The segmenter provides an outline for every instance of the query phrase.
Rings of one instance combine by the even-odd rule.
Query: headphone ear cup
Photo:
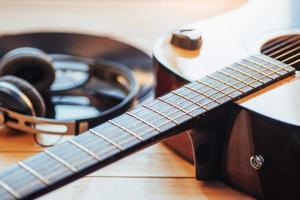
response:
[[[46,112],[46,108],[45,103],[42,97],[38,91],[29,83],[26,81],[14,76],[4,76],[0,78],[0,81],[6,82],[11,84],[21,91],[23,94],[24,95],[30,100],[35,113],[29,113],[27,114],[35,115],[39,117],[41,117],[45,116]]]
[[[34,85],[37,90],[41,92],[48,90],[55,79],[55,72],[53,67],[52,60],[46,53],[36,48],[26,47],[17,48],[10,51],[4,55],[0,61],[0,76],[11,75],[16,76],[25,80]]]

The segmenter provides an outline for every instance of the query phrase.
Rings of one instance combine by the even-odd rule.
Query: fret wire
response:
[[[4,182],[0,180],[0,186],[2,186],[2,188],[3,188],[10,194],[17,199],[20,199],[21,197],[21,195],[14,189],[10,186]]]
[[[167,116],[162,113],[160,115],[173,122],[177,124],[178,122],[175,120],[174,120],[171,118]],[[141,127],[142,130],[144,128],[147,127],[147,125],[145,122],[146,126]],[[164,109],[166,110],[162,110],[164,111],[168,111],[170,109]],[[148,106],[140,105],[142,107],[146,107]],[[153,108],[150,108],[148,109],[153,111]],[[174,114],[177,112],[174,112],[169,115]],[[160,102],[158,102],[153,105],[156,105]],[[158,120],[156,121],[154,121],[154,123],[158,121],[160,121]],[[148,122],[150,127],[150,124],[148,121],[147,124]],[[185,103],[183,102],[179,104]],[[156,112],[154,111],[154,113],[158,113]],[[155,118],[154,116],[152,119]],[[195,96],[197,96],[196,94]]]
[[[151,108],[150,106],[150,110],[154,110]],[[156,109],[156,113],[159,113],[157,111]],[[251,82],[250,84],[254,82],[255,81]],[[168,117],[165,117],[165,114],[164,117],[166,118]],[[248,85],[247,82],[246,85]],[[172,120],[171,120],[171,121],[175,122]],[[146,107],[148,106],[143,106]],[[235,92],[234,90],[233,92]],[[167,108],[166,110],[168,110]],[[175,111],[174,113],[176,113]],[[146,134],[145,132],[144,134]],[[209,103],[210,103],[210,102],[209,101]],[[196,110],[196,109],[195,108],[195,110]]]
[[[20,161],[18,164],[20,166],[34,176],[47,185],[50,185],[51,184],[49,180],[38,172],[25,164],[24,163]]]
[[[155,112],[160,112],[146,105],[142,104],[141,106],[145,107]],[[183,115],[180,115],[176,117],[175,118],[175,119],[170,118],[169,120],[175,123],[173,120],[175,120],[185,115],[186,114],[181,114]],[[157,127],[161,127],[168,123],[169,122],[165,122],[161,124]],[[190,89],[195,91],[196,93],[201,94],[199,91],[194,89],[195,88],[190,88]],[[121,145],[126,143],[127,142],[131,141],[131,139],[127,140],[121,143]],[[143,133],[140,135],[142,136],[148,133],[150,131],[147,131]],[[190,111],[191,112],[192,112],[200,108],[195,108]],[[173,114],[177,112],[179,111],[174,111],[176,112],[170,113]],[[212,102],[209,102],[204,105],[211,103]],[[167,118],[168,120],[168,116],[164,116]],[[161,113],[163,117],[163,115],[165,114]],[[234,90],[232,93],[235,92]],[[184,84],[183,88],[185,86]],[[161,120],[156,120],[159,121]],[[195,96],[197,96],[196,94]],[[220,98],[222,98],[221,96]],[[166,110],[168,110],[167,108]]]
[[[271,67],[267,67],[255,61],[249,59],[245,59],[243,60],[247,60],[247,61],[252,63],[255,64],[256,64],[264,68],[264,69],[272,71],[272,72],[277,74],[280,75],[281,75],[281,74],[277,72],[278,71],[272,69]],[[283,69],[281,66],[279,67],[282,69]]]
[[[68,142],[74,145],[91,156],[97,160],[101,161],[100,160],[102,159],[93,152],[86,148],[80,144],[76,142],[73,140],[70,139],[66,141],[68,141]]]
[[[235,79],[240,81],[244,83],[246,85],[252,87],[254,86],[249,85],[253,83],[256,81],[253,81],[249,83],[246,82],[241,80],[238,78],[231,76],[233,75],[228,74],[229,77],[235,78]],[[222,82],[231,87],[235,88],[236,90],[229,93],[233,93],[237,91],[237,90],[241,92],[243,92],[243,91],[239,89],[235,86],[227,83],[222,80],[219,82]],[[200,94],[202,94],[198,92],[200,91],[198,91],[193,88],[189,88],[190,89],[191,89]],[[217,78],[210,76],[214,79],[215,79],[219,80]],[[174,122],[175,123],[173,120],[174,119],[169,119],[169,120]],[[206,105],[210,103],[212,102],[207,102],[209,103],[203,104]],[[226,75],[227,75],[226,71],[225,73],[222,73]],[[165,118],[169,118],[168,117],[164,115]],[[196,96],[198,96],[196,95],[193,97],[191,98],[194,98]],[[197,109],[192,110],[191,112],[195,110]],[[171,114],[177,113],[175,112]],[[156,102],[155,106],[157,104]],[[152,109],[153,110],[151,107],[150,110]],[[206,90],[207,91],[210,89]],[[164,109],[167,110],[169,109]],[[221,85],[220,83],[219,85]],[[188,86],[186,87],[188,88]],[[221,96],[220,98],[222,98]],[[182,103],[184,103],[183,101]],[[144,107],[146,107],[145,105]],[[157,111],[156,112],[157,114]]]
[[[179,118],[185,115],[186,114],[183,114],[179,116],[174,119],[173,119],[162,113],[153,108],[146,105],[141,105],[144,107],[149,109],[150,110],[154,111],[154,112],[159,114],[168,119],[176,124],[178,124],[178,123],[175,119]],[[121,145],[126,143],[132,141],[132,139],[128,139],[121,143]],[[188,88],[195,91],[200,94],[203,94],[201,93],[197,90],[193,89],[195,88],[190,88],[188,85],[187,88]],[[157,127],[161,127],[170,122],[165,122],[161,124],[159,124],[161,125]],[[144,132],[141,135],[141,136],[146,134],[150,132],[152,130]],[[189,112],[192,112],[200,108],[196,108]],[[173,114],[179,111],[176,111],[171,114]],[[232,93],[236,91],[237,90],[230,92]],[[256,81],[252,81],[250,84],[254,82]],[[212,103],[210,102],[206,104]],[[246,84],[247,86],[247,81]],[[196,94],[195,96],[197,96]],[[220,98],[222,98],[221,96]],[[167,108],[166,110],[168,110]]]
[[[209,96],[205,94],[204,93],[197,90],[189,86],[185,85],[183,87],[187,88],[195,92],[196,92],[201,95],[209,99],[210,99],[214,102],[221,104],[222,103],[218,101],[219,98],[216,99]],[[206,105],[212,102],[209,102],[203,105]],[[217,93],[217,92],[213,94],[211,95],[213,95]]]
[[[206,110],[208,110],[208,108],[204,105],[197,102],[191,99],[193,98],[197,96],[198,95],[196,95],[191,98],[187,98],[186,96],[180,94],[175,91],[172,91],[170,92],[178,96],[191,102],[197,105]]]
[[[179,123],[177,121],[173,119],[162,113],[160,115],[164,117],[169,120],[169,121],[162,124],[159,126],[162,126],[166,124],[171,121],[175,123],[175,124]],[[144,107],[148,108],[150,110],[154,111],[154,113],[160,112],[156,110],[151,107],[142,104],[141,106]],[[181,117],[185,115],[186,114],[183,114],[175,118],[176,119]],[[194,109],[193,109],[189,112],[192,112],[200,108],[196,108]],[[176,113],[179,111],[175,111],[175,112],[169,114],[171,115]],[[142,129],[147,126],[144,126],[139,129],[138,130]],[[165,111],[170,110],[168,109],[164,109],[166,110],[162,110]],[[159,120],[155,120],[157,121],[153,121],[156,122],[161,121]],[[141,135],[143,135],[149,132],[146,132]],[[211,103],[212,102],[209,102],[204,105]],[[195,97],[198,95],[193,96]],[[184,103],[183,101],[181,104]],[[155,106],[157,104],[156,102]],[[186,107],[188,107],[187,105]]]
[[[151,108],[153,107],[146,106],[148,105],[143,104],[142,106],[150,110],[151,110],[156,113],[162,116],[167,119],[168,119],[177,125],[179,125],[179,123],[175,120],[168,116],[159,111],[156,111],[158,110]]]
[[[166,118],[175,123],[179,123],[176,121],[175,121],[171,118],[170,118],[162,113],[160,115]],[[156,105],[160,103],[158,100],[155,104],[152,105]],[[201,105],[206,105],[212,102],[209,102],[205,104],[198,104]],[[168,108],[166,110],[165,108],[162,112],[170,110]],[[155,110],[154,113],[158,113],[160,111]],[[179,105],[183,104],[184,103],[186,102],[181,102]],[[177,113],[175,112],[174,112],[169,115],[171,115]],[[148,106],[140,105],[142,107],[146,107]],[[148,109],[153,111],[153,108],[150,108]],[[196,95],[191,98],[193,98],[197,96],[197,93]],[[170,97],[166,99],[172,98],[173,97]],[[185,106],[187,107],[191,106],[190,104],[189,106]],[[157,121],[153,121],[155,122],[159,121],[158,119]]]
[[[202,92],[206,92],[210,90],[211,89],[208,89],[206,90]],[[207,104],[202,104],[198,103],[200,107],[201,104],[202,106]],[[160,102],[156,102],[155,104],[152,105],[156,105]],[[195,96],[191,97],[193,98],[197,96],[196,94]],[[165,99],[168,100],[169,98],[173,98],[171,97]],[[217,93],[213,93],[212,95],[213,95]],[[163,111],[165,111],[169,110],[167,109],[165,110]],[[185,103],[183,102],[179,104]],[[173,91],[169,92],[172,93],[172,92]],[[176,93],[178,94],[180,93]],[[179,95],[175,95],[177,96]],[[202,88],[202,87],[201,86],[201,88]]]
[[[196,89],[192,88],[188,86],[184,86],[186,85],[182,86],[185,87],[201,95],[202,95],[202,92],[201,92]],[[235,89],[237,90],[234,90],[228,93],[229,94],[231,94],[237,91],[239,91],[242,93],[244,93],[244,91],[240,91],[239,89]],[[208,102],[204,104],[203,105],[211,104],[210,103],[212,102]],[[220,99],[226,96],[222,96],[222,97],[217,98],[216,100]],[[231,96],[227,96],[228,97],[232,99],[232,97]],[[215,93],[211,95],[214,95],[218,93],[218,92]],[[230,87],[230,86],[226,88],[224,89],[226,89]],[[192,97],[193,98],[196,96]],[[222,104],[221,102],[220,104]]]
[[[160,115],[164,117],[169,120],[169,122],[171,121],[175,123],[179,123],[177,121],[173,119],[162,113]],[[151,107],[150,107],[146,105],[142,105],[140,106],[145,107],[152,111],[155,110],[154,113],[160,112],[156,110]],[[175,118],[176,119],[181,117],[185,115],[184,114],[182,115],[181,115]],[[171,115],[177,113],[176,109],[175,112],[169,114]],[[192,113],[194,111],[200,108],[196,108],[196,109],[191,110]],[[143,127],[139,129],[142,129],[147,126],[143,126]],[[165,111],[170,110],[168,109],[164,109],[166,110],[162,110]],[[153,121],[156,122],[161,121],[159,120],[155,120],[157,121]],[[167,123],[163,123],[164,126]],[[185,106],[187,107],[191,106],[190,104],[189,106]],[[179,104],[185,103],[183,102]],[[194,97],[197,96],[196,94]],[[158,103],[154,104],[155,105]],[[156,128],[158,128],[157,126]]]
[[[124,151],[124,148],[115,142],[108,138],[102,134],[92,129],[89,129],[89,132],[101,138],[110,144],[122,151],[123,149]]]
[[[187,111],[180,107],[167,101],[166,101],[160,97],[157,98],[157,99],[175,108],[183,112],[192,117],[195,117]]]
[[[211,78],[220,82],[228,86],[229,87],[224,88],[224,90],[231,87],[235,89],[237,91],[244,92],[242,90],[234,85],[228,83],[223,80],[213,76],[209,75],[207,77]],[[222,85],[220,84],[216,86]]]
[[[226,87],[222,90],[221,90],[217,88],[211,88],[214,89],[220,92],[226,96],[230,98],[233,98],[228,94],[231,94],[237,91],[242,92],[240,93],[244,93],[244,91],[233,85],[229,84],[222,80],[212,76],[207,75],[209,76],[206,77],[208,77],[221,82],[225,84],[226,85],[228,86]],[[226,93],[223,91],[229,88],[232,88],[236,89],[228,93]],[[216,87],[221,85],[223,84],[219,84],[217,85],[216,86]],[[217,92],[213,94],[211,95],[213,95],[217,93]],[[213,86],[208,86],[211,87]],[[243,88],[242,86],[241,88]],[[222,98],[221,96],[220,98]]]
[[[187,90],[191,90],[197,93],[198,94],[200,94],[206,98],[210,99],[214,101],[218,101],[216,100],[220,98],[214,99],[214,98],[209,96],[205,94],[201,94],[206,92],[210,90],[212,89],[209,89],[204,91],[200,91],[202,92],[198,91],[198,90],[186,85],[182,86],[185,88],[187,88]],[[212,102],[208,102],[204,104],[202,104],[200,105],[206,106],[206,105],[211,103]],[[218,93],[218,92],[219,91],[215,90],[218,91],[212,94],[210,95],[212,96]],[[196,95],[191,98],[193,98],[199,95]],[[223,84],[218,84],[220,85],[216,85],[219,86]],[[227,89],[226,87],[225,89]]]
[[[253,81],[248,83],[236,77],[235,77],[228,73],[220,71],[217,71],[224,74],[225,75],[227,75],[237,80],[238,80],[248,86],[254,88],[251,84],[256,82],[256,80]],[[279,70],[272,72],[266,75],[269,75],[277,72]]]
[[[197,80],[195,81],[201,84],[206,85],[206,86],[211,88],[212,89],[216,90],[221,93],[224,94],[224,95],[229,97],[223,90],[225,89],[221,90],[206,83],[200,80]],[[226,89],[229,87],[225,88]],[[219,86],[218,84],[217,86]]]
[[[171,121],[172,120],[165,122],[164,122],[157,127],[162,127]],[[126,143],[131,141],[133,139],[129,139],[121,143],[121,145],[123,144],[127,144]],[[185,114],[182,114],[174,118],[177,119],[181,117],[185,116]],[[147,131],[143,133],[140,135],[142,136],[148,133],[150,131]],[[196,110],[200,108],[195,108],[190,111],[192,112]],[[151,111],[152,108],[148,106],[146,107],[149,108]],[[172,113],[173,114],[179,111],[174,111],[176,112]],[[159,121],[161,120],[156,120]],[[144,106],[143,104],[142,106]]]
[[[210,89],[211,91],[211,88],[207,87],[207,89],[201,92],[203,92],[204,93],[209,91]],[[201,87],[199,89],[205,88],[205,86]],[[196,82],[196,81],[195,80],[195,82]]]
[[[217,71],[219,72],[230,77],[235,79],[243,83],[247,86],[254,88],[251,84],[251,83],[255,83],[253,82],[249,83],[244,81],[244,80],[241,79],[230,74],[226,72],[221,71]]]
[[[229,66],[226,68],[228,68],[235,71],[245,75],[249,77],[250,78],[254,79],[254,80],[259,82],[263,84],[264,82],[254,77],[250,74],[247,73],[235,68]]]
[[[108,122],[116,126],[121,129],[122,129],[126,132],[130,134],[141,141],[144,141],[144,139],[139,135],[126,128],[115,122],[111,120],[108,121]]]
[[[257,79],[253,77],[250,76],[252,75],[249,75],[244,72],[240,71],[240,70],[229,67],[227,67],[233,70],[237,71],[241,73],[243,73],[251,78],[252,78],[256,81],[253,81],[249,84],[255,83],[253,82],[258,81],[262,83],[263,84],[265,84],[261,81],[260,81]],[[266,78],[265,77],[275,73],[277,73],[280,75],[282,74],[278,73],[279,72],[278,71],[283,69],[284,68],[280,66],[278,66],[282,68],[281,69],[275,70],[270,69],[265,67],[263,68],[269,69],[271,72],[267,74],[264,74],[266,75],[262,78]],[[284,69],[285,71],[289,72],[288,70]],[[271,78],[269,79],[273,80],[275,79]]]
[[[206,76],[209,78],[211,78],[224,84],[228,86],[229,87],[224,88],[222,94],[224,91],[225,90],[231,87],[237,90],[235,90],[231,92],[226,94],[230,94],[237,91],[243,92],[245,91],[243,91],[237,87],[233,85],[229,84],[223,80],[219,79],[219,78],[208,75]],[[194,92],[195,90],[198,94],[202,94],[200,93],[199,92],[199,91],[194,89]],[[217,85],[215,86],[217,87],[221,85],[223,84],[219,84]],[[211,89],[213,89],[218,90],[220,89],[214,88]],[[212,96],[218,93],[216,92],[217,93],[213,93]],[[242,80],[239,79],[235,79],[240,81]],[[203,92],[205,92],[209,90],[211,90],[209,89],[205,91]],[[190,88],[188,89],[192,89],[194,88]],[[219,72],[221,71],[216,71]],[[245,84],[247,83],[246,81]],[[193,98],[196,96],[192,97]]]
[[[123,151],[121,150],[125,150],[121,145],[128,141],[132,141],[132,138],[131,138],[128,140],[124,142],[122,142],[118,144],[109,139],[105,136],[92,129],[87,130],[89,131],[89,133],[93,134],[100,137],[101,138],[107,138],[107,139],[115,144],[116,144],[116,146],[112,145],[111,148],[112,146],[114,149],[115,150],[117,148],[120,150]],[[105,150],[103,151],[98,152],[101,154],[99,156],[101,157],[102,155],[106,155],[106,153],[107,153],[112,149],[110,148],[102,148]],[[121,135],[123,136],[120,136],[114,139],[119,139],[123,137],[125,135]],[[111,142],[110,144],[112,144]],[[114,147],[116,147],[115,149]]]
[[[283,66],[281,66],[275,62],[271,60],[269,60],[265,58],[264,57],[263,55],[259,55],[258,57],[257,55],[257,58],[266,62],[270,64],[272,64],[280,68],[280,70],[285,70],[283,71],[289,72],[289,70],[288,70]],[[281,75],[280,72],[279,75]],[[283,62],[282,60],[281,62]],[[278,69],[277,71],[279,71]]]
[[[138,120],[151,127],[159,132],[161,132],[161,130],[157,127],[145,120],[137,116],[132,114],[133,113],[127,112],[126,113],[126,114]]]
[[[206,92],[212,89],[208,88],[207,90],[201,92]],[[158,102],[154,104],[154,105],[158,104]],[[197,96],[196,94],[194,97],[191,98],[193,98]],[[216,86],[222,85],[220,84]],[[211,95],[217,94],[215,93]],[[203,104],[206,105],[208,104]],[[185,87],[184,86],[184,88],[185,88]],[[202,87],[201,86],[201,88],[202,88]]]
[[[249,66],[245,64],[238,62],[236,63],[239,65],[245,67],[258,73],[263,75],[263,76],[267,77],[271,79],[273,79],[273,77],[261,71],[256,69],[251,66]],[[252,62],[247,60],[247,59],[243,59],[249,62]]]
[[[128,140],[122,143],[122,144],[127,143],[127,142],[133,140],[131,139],[129,140]],[[166,122],[165,122],[161,124],[166,124]],[[148,131],[147,132],[142,134],[143,135],[147,133]],[[145,106],[143,107],[147,107],[149,106]],[[150,110],[154,110],[152,109],[150,108]],[[193,110],[199,109],[197,108]],[[183,113],[182,117],[184,115]],[[178,119],[180,117],[179,115]],[[173,118],[172,121],[174,121]],[[160,124],[160,126],[161,126],[161,125]]]
[[[141,126],[138,127],[140,128],[134,131],[136,133],[138,130],[146,128],[152,128],[152,130],[157,130],[155,131],[161,132],[161,130],[156,126],[152,124],[153,123],[157,122],[158,120],[156,121],[152,119],[157,119],[156,114],[158,113],[154,112],[151,112],[151,115],[149,112],[149,114],[144,116],[144,117],[146,116],[148,117],[147,121],[146,119],[142,119],[143,115],[140,116],[142,117],[136,116],[134,115],[136,114],[131,113],[127,112],[129,113],[124,113],[129,115],[133,118],[134,118],[139,121],[143,123]],[[144,107],[141,103],[140,105],[136,106],[139,107],[143,108]],[[157,102],[159,103],[155,102],[155,104],[153,101],[154,104],[152,105],[156,105],[161,102]],[[168,110],[170,109],[167,109],[169,108],[165,109],[162,111]],[[118,130],[122,130],[124,129],[120,129]],[[134,108],[133,112],[135,110]],[[120,131],[119,133],[121,133]],[[140,135],[139,133],[138,135]],[[150,122],[151,121],[151,124]]]
[[[251,62],[260,66],[264,68],[273,72],[274,73],[278,73],[276,74],[282,75],[277,71],[282,70],[289,72],[287,71],[289,70],[287,70],[283,67],[271,61],[266,59],[261,56],[259,56],[255,57],[266,62],[270,64],[272,64],[280,68],[279,70],[274,70],[270,67],[267,67],[251,59],[245,59],[248,60],[250,62]]]
[[[45,149],[44,152],[47,155],[51,157],[63,165],[67,168],[71,170],[72,172],[76,173],[78,170],[73,166],[69,163],[64,160],[58,156],[51,152],[47,149]]]
[[[162,127],[171,121],[173,122],[172,120],[178,119],[179,118],[185,116],[185,114],[181,114],[183,115],[180,115],[176,117],[174,118],[176,119],[171,119],[171,118],[169,119],[170,121],[164,122],[159,125],[158,128],[161,127]],[[126,144],[128,142],[132,141],[131,137],[130,139],[128,139],[120,143],[120,145]],[[149,130],[145,132],[144,132],[141,134],[140,135],[142,136],[152,131],[153,130]],[[150,106],[144,105],[142,104],[141,106],[148,108],[153,111],[153,108],[149,107]],[[195,108],[190,111],[192,112],[196,110],[200,108]],[[174,111],[176,112],[170,113],[173,114],[177,112],[179,111]],[[123,136],[121,136],[116,139],[119,139]],[[167,120],[168,118],[168,116],[166,116]],[[155,122],[159,121],[161,120],[158,120]],[[142,129],[144,128],[139,128]],[[96,131],[95,133],[97,133]]]

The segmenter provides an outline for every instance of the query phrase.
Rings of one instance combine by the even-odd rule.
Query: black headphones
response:
[[[98,60],[66,55],[48,55],[40,49],[26,47],[22,47],[10,51],[4,55],[0,61],[0,125],[4,125],[10,128],[30,133],[37,134],[44,133],[48,134],[69,135],[76,135],[117,115],[129,109],[134,102],[137,95],[139,86],[132,72],[125,66],[106,60]],[[55,96],[67,96],[72,89],[72,96],[84,92],[96,94],[100,99],[102,95],[111,96],[112,101],[118,100],[114,105],[93,116],[70,120],[60,120],[48,118],[46,115],[48,107],[49,97]],[[124,95],[115,95],[110,94],[110,87],[118,88]],[[98,81],[105,85],[106,91],[99,90]],[[72,109],[66,112],[72,115]],[[85,85],[84,89],[78,90],[81,88]]]

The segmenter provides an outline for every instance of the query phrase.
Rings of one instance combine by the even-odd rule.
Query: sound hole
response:
[[[261,53],[262,53],[276,59],[292,66],[296,68],[296,70],[300,70],[300,35],[298,34],[289,34],[291,35],[286,35],[274,38],[268,41],[262,45],[261,49]]]

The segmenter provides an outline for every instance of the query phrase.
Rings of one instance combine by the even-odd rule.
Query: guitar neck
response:
[[[198,120],[208,115],[215,109],[227,103],[232,102],[244,96],[292,74],[295,72],[294,68],[268,57],[261,55],[255,55],[244,59],[230,66],[224,68],[200,80],[188,84],[146,104],[140,105],[128,112],[119,116],[61,144],[48,149],[34,156],[22,161],[0,173],[0,195],[1,199],[29,199],[37,197],[83,176],[144,147],[157,142],[184,129],[188,128],[193,121]]]

